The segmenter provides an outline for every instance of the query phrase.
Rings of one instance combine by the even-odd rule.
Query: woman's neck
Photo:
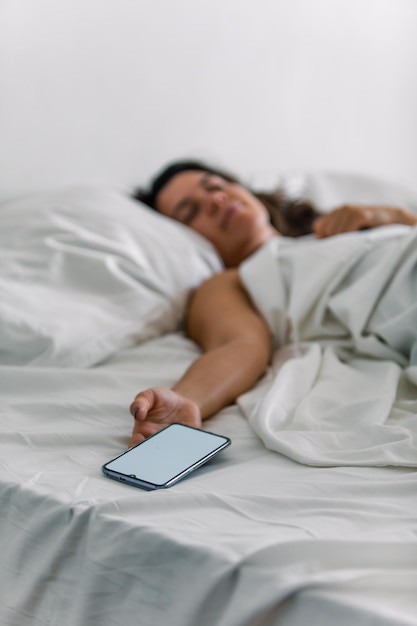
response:
[[[248,242],[247,246],[242,249],[239,255],[239,258],[235,259],[233,263],[228,263],[224,259],[226,267],[237,267],[269,241],[276,237],[281,236],[281,233],[277,229],[272,226],[268,226],[268,228],[266,229],[256,237],[254,237]]]

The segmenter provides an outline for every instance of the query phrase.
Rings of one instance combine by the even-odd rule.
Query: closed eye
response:
[[[200,210],[200,206],[198,202],[193,202],[186,205],[178,216],[179,221],[180,221],[188,226],[197,216]]]

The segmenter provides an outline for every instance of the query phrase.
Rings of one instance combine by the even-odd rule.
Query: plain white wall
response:
[[[336,170],[376,175],[417,187],[417,1],[405,0],[0,0],[0,190],[4,193],[88,181],[107,181],[130,185],[144,182],[169,159],[187,156],[202,157],[244,176],[248,182],[276,179],[279,173],[304,170]]]

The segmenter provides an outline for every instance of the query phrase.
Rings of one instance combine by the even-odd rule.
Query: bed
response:
[[[5,200],[0,205],[0,342],[1,434],[0,537],[1,547],[0,624],[11,626],[59,625],[64,626],[166,626],[303,626],[308,623],[323,626],[417,625],[417,395],[412,382],[401,379],[392,402],[410,453],[405,462],[376,455],[366,464],[362,454],[349,456],[339,446],[340,458],[294,458],[289,446],[277,450],[267,446],[258,423],[263,401],[286,365],[291,367],[301,354],[277,348],[270,370],[256,388],[203,424],[206,429],[231,437],[232,445],[221,455],[170,489],[148,492],[109,480],[101,474],[101,465],[126,449],[133,423],[127,407],[139,390],[155,384],[172,385],[199,353],[198,347],[185,336],[182,321],[188,298],[197,284],[223,267],[212,246],[185,228],[155,214],[129,198],[126,189],[86,184]],[[289,193],[303,193],[325,210],[344,201],[395,202],[417,211],[417,195],[401,186],[359,176],[306,173],[282,178]],[[287,389],[280,378],[280,394],[285,405]],[[304,362],[304,374],[309,377],[309,362]]]

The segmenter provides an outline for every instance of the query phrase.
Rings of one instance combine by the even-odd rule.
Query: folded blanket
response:
[[[402,227],[386,227],[371,231],[348,234],[321,241],[310,238],[299,240],[276,238],[243,264],[240,270],[241,277],[254,302],[267,321],[276,342],[277,352],[270,374],[262,385],[240,399],[240,406],[267,447],[280,452],[300,462],[313,465],[417,465],[417,229]]]

